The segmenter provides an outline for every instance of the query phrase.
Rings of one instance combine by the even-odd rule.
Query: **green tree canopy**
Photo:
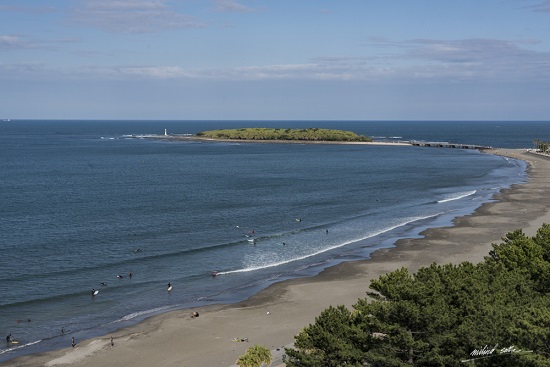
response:
[[[287,348],[285,361],[288,367],[347,366],[380,366],[384,367],[419,366],[466,366],[465,360],[475,359],[475,366],[521,367],[526,366],[550,366],[550,296],[549,291],[550,225],[543,225],[533,238],[525,236],[521,230],[508,233],[500,245],[495,245],[483,263],[475,265],[467,262],[457,265],[433,265],[421,269],[415,274],[411,274],[405,269],[399,269],[372,281],[369,297],[359,299],[351,311],[343,306],[331,307],[321,313],[314,323],[306,327],[296,336],[294,348]]]
[[[238,358],[236,362],[237,366],[242,367],[260,367],[265,363],[267,366],[271,365],[272,359],[272,355],[270,350],[262,346],[255,345],[247,349],[246,353],[242,355]]]
[[[327,129],[314,128],[300,129],[285,129],[263,128],[242,128],[240,129],[227,129],[206,131],[197,133],[197,136],[206,138],[219,139],[246,140],[252,140],[273,141],[277,140],[284,141],[321,141],[360,142],[368,142],[373,140],[362,135],[358,135],[350,131]]]

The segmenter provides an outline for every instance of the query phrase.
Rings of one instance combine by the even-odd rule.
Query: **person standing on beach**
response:
[[[72,343],[71,344],[73,348],[76,346],[75,339],[76,338],[72,337]]]

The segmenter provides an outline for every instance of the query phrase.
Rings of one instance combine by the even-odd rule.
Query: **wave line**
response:
[[[437,203],[442,203],[457,200],[461,199],[465,197],[470,196],[476,193],[478,191],[476,190],[471,190],[473,191],[462,192],[458,192],[460,193],[453,194],[446,198],[447,199],[438,200]]]
[[[408,224],[413,223],[417,221],[427,219],[441,215],[442,213],[436,213],[436,214],[420,217],[414,217],[401,223],[395,225],[391,227],[386,228],[374,233],[369,234],[368,236],[356,239],[346,241],[340,244],[328,247],[307,255],[300,256],[296,258],[286,260],[264,265],[226,271],[220,271],[215,275],[223,275],[248,272],[270,268],[275,267],[297,261],[303,260],[307,258],[316,256],[323,253],[360,241],[377,236]]]

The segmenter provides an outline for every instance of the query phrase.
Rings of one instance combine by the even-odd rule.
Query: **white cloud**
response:
[[[26,63],[8,64],[4,63],[0,63],[0,75],[4,76],[13,77],[28,76],[32,75],[34,76],[38,75],[42,75],[46,76],[49,71],[43,63],[35,62],[24,62]]]
[[[322,57],[313,59],[307,62],[269,65],[245,65],[231,68],[185,69],[178,65],[88,65],[65,70],[50,70],[41,72],[62,76],[93,77],[115,79],[195,79],[228,81],[259,80],[295,80],[376,81],[436,80],[454,82],[475,80],[498,81],[550,81],[550,54],[531,50],[529,46],[536,42],[528,40],[516,41],[508,41],[488,39],[442,40],[430,39],[419,39],[400,42],[393,42],[379,39],[367,45],[369,56],[359,57]],[[21,47],[22,39],[3,36],[0,40],[0,47]],[[13,69],[23,73],[37,73],[41,70],[25,67]]]
[[[532,51],[527,47],[538,42],[531,40],[508,41],[488,39],[439,40],[420,39],[403,42],[384,42],[378,41],[375,45],[386,47],[386,52],[371,51],[372,56],[358,57],[329,57],[317,58],[308,63],[301,64],[281,65],[251,66],[219,71],[219,76],[231,79],[292,79],[337,80],[374,80],[391,79],[395,80],[420,79],[444,79],[455,82],[470,80],[516,81],[535,80],[550,80],[550,53]]]
[[[255,11],[254,9],[239,2],[232,0],[216,0],[215,2],[216,6],[216,10],[222,12],[251,12]]]
[[[542,1],[537,3],[537,4],[529,6],[527,6],[527,8],[537,12],[550,13],[550,0],[544,0]]]
[[[0,35],[0,50],[9,51],[28,49],[56,50],[59,45],[63,44],[79,42],[78,39],[69,37],[57,39],[47,40],[42,40],[32,39],[31,37],[23,35]]]
[[[508,60],[528,56],[529,51],[520,48],[519,45],[523,43],[531,43],[524,41],[506,41],[490,39],[441,40],[418,39],[406,42],[412,47],[409,55],[416,58],[437,60],[445,62],[458,62],[481,61],[485,60],[500,61],[504,58]]]
[[[75,23],[96,27],[109,32],[134,33],[142,33],[155,32],[164,29],[172,29],[205,27],[205,24],[189,16],[178,12],[168,5],[168,0],[81,0],[82,7],[73,9],[69,16],[69,21]]]
[[[395,75],[402,78],[413,75],[426,78],[488,79],[499,80],[514,80],[550,78],[550,53],[530,50],[529,45],[538,44],[538,41],[530,40],[517,40],[513,41],[493,39],[471,39],[453,40],[417,39],[403,42],[393,42],[385,40],[376,40],[365,46],[386,48],[388,52],[384,54],[378,54],[377,58],[382,62],[395,71]]]
[[[3,50],[10,49],[20,49],[27,48],[30,46],[27,40],[26,40],[19,36],[9,35],[0,35],[0,50],[5,49]]]
[[[115,69],[121,74],[124,75],[130,75],[139,77],[143,78],[156,79],[171,79],[176,78],[189,77],[190,75],[184,71],[181,67],[173,66],[168,66],[154,67],[148,66],[150,67],[123,67]]]
[[[35,14],[41,14],[55,12],[55,8],[51,7],[28,6],[3,5],[0,5],[0,11],[7,11],[24,13]]]

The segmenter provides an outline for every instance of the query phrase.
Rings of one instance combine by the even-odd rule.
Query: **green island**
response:
[[[228,129],[204,131],[196,134],[197,137],[204,138],[227,140],[247,140],[270,141],[299,141],[322,142],[372,142],[371,138],[349,131],[317,128],[297,129],[256,128],[241,128],[239,129]]]

